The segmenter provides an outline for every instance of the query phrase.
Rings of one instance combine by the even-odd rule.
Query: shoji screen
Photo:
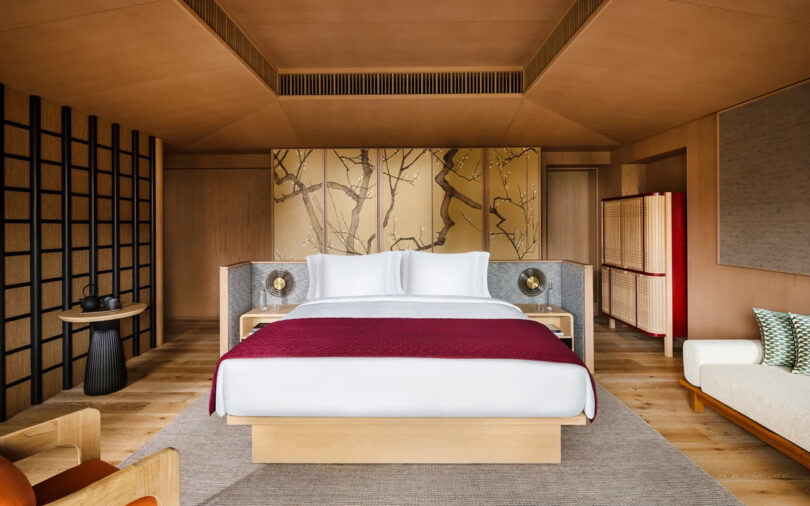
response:
[[[5,294],[0,300],[0,410],[0,420],[83,380],[85,359],[89,343],[88,326],[63,324],[57,317],[59,312],[77,305],[84,286],[91,283],[97,286],[99,295],[117,295],[124,301],[138,300],[151,306],[138,320],[123,320],[121,332],[128,355],[137,355],[157,343],[156,323],[150,295],[156,283],[156,151],[156,139],[48,102],[1,86],[3,99],[0,103],[0,181],[3,188],[0,209],[2,257],[0,273]]]

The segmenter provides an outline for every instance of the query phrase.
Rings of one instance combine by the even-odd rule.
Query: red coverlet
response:
[[[585,366],[578,356],[545,326],[532,320],[512,319],[430,319],[408,318],[303,318],[280,321],[267,325],[236,346],[220,358],[214,373],[209,404],[209,415],[215,411],[217,372],[222,361],[241,358],[340,357],[395,357],[461,359],[516,359],[564,363]],[[595,396],[596,390],[592,374],[591,380]]]

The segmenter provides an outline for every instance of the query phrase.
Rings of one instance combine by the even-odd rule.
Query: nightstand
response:
[[[574,318],[572,314],[555,305],[551,305],[552,311],[545,311],[546,304],[515,304],[526,315],[533,320],[541,323],[554,325],[562,330],[563,335],[558,337],[566,342],[566,344],[570,343],[571,349],[574,350],[573,334],[574,326]]]
[[[256,324],[265,322],[272,323],[279,320],[297,306],[296,304],[287,304],[278,306],[278,309],[274,311],[269,304],[266,311],[261,311],[261,307],[256,307],[241,315],[240,320],[240,341],[245,339],[250,331]]]

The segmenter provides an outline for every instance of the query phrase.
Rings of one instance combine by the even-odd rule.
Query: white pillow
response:
[[[309,287],[307,299],[312,300],[316,298],[403,294],[400,270],[402,252],[396,251],[368,255],[350,256],[320,254],[306,257],[309,274]]]
[[[406,294],[411,295],[490,297],[487,282],[487,272],[489,256],[489,252],[473,252],[457,254],[440,254],[411,251],[407,251],[403,259],[405,266],[403,280],[403,284]]]

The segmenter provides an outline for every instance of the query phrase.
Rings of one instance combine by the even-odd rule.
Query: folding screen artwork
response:
[[[299,261],[311,254],[322,252],[351,255],[406,249],[447,253],[480,250],[491,250],[493,260],[526,260],[539,258],[540,210],[539,194],[540,160],[538,148],[350,148],[346,149],[273,149],[273,235],[275,260]]]

